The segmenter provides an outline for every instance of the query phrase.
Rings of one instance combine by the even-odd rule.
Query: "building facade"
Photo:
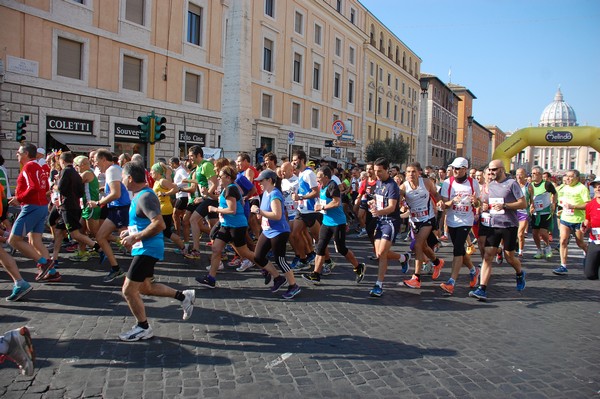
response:
[[[422,74],[420,79],[421,85],[420,126],[419,132],[417,158],[424,166],[431,166],[445,168],[457,155],[457,139],[458,111],[460,99],[447,85],[434,75]]]
[[[397,136],[414,143],[417,126],[417,91],[421,60],[356,0],[221,0],[173,0],[169,2],[153,0],[40,0],[27,2],[6,0],[0,6],[0,42],[7,44],[0,63],[1,127],[9,139],[20,116],[29,116],[26,139],[44,148],[70,150],[82,153],[101,146],[117,152],[141,153],[150,162],[150,146],[140,140],[137,118],[153,111],[167,120],[166,138],[153,146],[156,157],[184,156],[191,145],[222,149],[225,156],[232,157],[240,151],[252,151],[263,144],[282,157],[294,149],[304,149],[312,158],[361,159],[368,139]],[[9,170],[18,168],[12,153],[19,144],[10,139],[0,142]],[[364,109],[369,102],[369,94],[380,103],[379,114]],[[345,143],[342,148],[326,148],[325,140],[338,138]],[[332,123],[338,119],[345,128],[339,138],[332,133]]]

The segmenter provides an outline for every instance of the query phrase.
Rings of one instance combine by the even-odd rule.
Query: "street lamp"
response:
[[[427,126],[427,109],[426,100],[428,96],[428,79],[422,78],[420,80],[421,95],[420,114],[420,119],[419,132],[417,140],[417,158],[424,163],[422,165],[429,165],[429,148]]]
[[[468,125],[468,138],[466,141],[467,146],[466,147],[466,157],[472,165],[472,147],[473,143],[472,134],[472,126],[474,119],[475,118],[471,115],[467,117]]]

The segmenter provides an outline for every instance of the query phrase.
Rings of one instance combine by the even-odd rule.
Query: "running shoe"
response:
[[[245,259],[241,262],[240,266],[235,269],[239,272],[243,272],[253,267],[254,265],[250,260],[246,259]]]
[[[545,255],[546,260],[551,260],[552,256],[552,249],[550,247],[546,247],[544,253],[544,257]]]
[[[568,273],[568,268],[562,265],[561,266],[553,270],[553,273],[556,275],[567,275]]]
[[[76,254],[71,257],[70,260],[74,262],[85,262],[89,261],[90,257],[88,252],[86,251],[77,251]]]
[[[442,241],[448,241],[448,237],[444,235],[443,234],[440,238],[439,236],[439,240]]]
[[[404,262],[400,262],[402,274],[406,274],[409,268],[409,262],[411,258],[411,254],[407,252],[403,254],[405,258],[405,260]]]
[[[65,250],[70,253],[78,251],[79,247],[79,243],[76,243],[69,245],[65,247]]]
[[[188,320],[191,316],[193,312],[194,305],[195,299],[195,290],[191,289],[190,290],[186,290],[181,293],[185,296],[185,298],[181,304],[183,311],[183,320]]]
[[[212,289],[216,288],[216,279],[207,274],[207,275],[201,278],[196,276],[195,280],[202,285],[208,288]]]
[[[225,251],[226,252],[232,254],[236,254],[235,250],[234,249],[231,245],[232,244],[227,244],[224,249]]]
[[[300,262],[300,258],[297,256],[295,256],[291,263],[289,265],[292,270],[296,270],[297,267],[299,262]]]
[[[413,275],[411,279],[404,280],[403,283],[406,286],[415,289],[420,289],[421,287],[421,282],[417,276],[415,275]]]
[[[441,283],[440,286],[443,291],[443,295],[448,296],[449,296],[453,295],[454,291],[454,284],[448,283]]]
[[[438,258],[439,262],[438,265],[433,265],[433,269],[432,278],[433,280],[437,280],[439,277],[441,273],[441,271],[445,263],[446,262],[442,259]]]
[[[526,273],[523,269],[522,272],[520,276],[518,275],[516,275],[516,290],[518,291],[522,291],[525,289],[526,285]]]
[[[24,281],[22,282],[21,282],[19,286],[15,285],[14,284],[13,289],[11,295],[7,297],[6,298],[7,301],[17,301],[31,291],[33,288],[28,282]]]
[[[222,260],[219,264],[218,269],[218,271],[223,271],[225,268],[223,263]],[[209,266],[206,266],[206,270],[209,271],[211,268],[210,264]]]
[[[363,281],[365,274],[366,268],[366,264],[364,263],[359,263],[355,269],[354,268],[355,275],[356,273],[356,278],[355,280],[357,284],[361,283]]]
[[[314,252],[312,252],[308,254],[306,259],[305,262],[306,263],[310,264],[310,263],[314,262],[314,261],[316,257],[316,253]]]
[[[370,260],[374,261],[378,261],[378,259],[379,259],[377,255],[373,254],[374,255],[370,255],[369,258]]]
[[[324,263],[323,266],[322,275],[330,275],[336,266],[335,262],[331,261],[328,263]]]
[[[35,278],[36,281],[40,281],[41,279],[47,275],[47,274],[53,267],[54,262],[51,260],[46,260],[48,261],[44,264],[37,263],[38,272]]]
[[[125,273],[119,268],[118,270],[112,270],[103,278],[103,282],[108,283],[113,281],[118,278],[123,277],[124,277]]]
[[[270,273],[266,270],[265,269],[261,269],[261,271],[260,271],[264,278],[264,285],[268,285],[271,281],[272,277]]]
[[[242,259],[239,255],[235,255],[232,260],[228,262],[228,266],[233,267],[237,267],[241,265]]]
[[[307,271],[312,269],[312,267],[309,262],[304,262],[300,261],[298,264],[298,270],[301,271]]]
[[[536,253],[533,257],[533,258],[537,260],[538,259],[542,259],[543,255],[544,256],[542,252],[542,250],[540,250],[538,249]],[[545,248],[543,251],[543,252],[545,252]]]
[[[26,326],[21,328],[9,331],[4,334],[4,342],[9,346],[5,356],[16,363],[20,370],[22,375],[33,376],[34,370],[35,354],[29,330]]]
[[[102,264],[104,261],[108,259],[104,251],[101,250],[98,252],[99,256],[99,264]]]
[[[481,301],[486,301],[487,299],[487,294],[485,290],[484,290],[480,287],[478,287],[478,288],[469,292],[469,297],[473,297],[478,299]]]
[[[201,255],[199,251],[197,250],[192,249],[190,252],[184,255],[186,259],[199,259]]]
[[[51,274],[49,273],[40,280],[38,281],[43,282],[59,282],[63,279],[62,278],[61,274],[57,271],[53,274]]]
[[[497,264],[500,265],[502,264],[504,259],[503,258],[503,251],[499,251],[501,252],[497,254],[496,261]]]
[[[316,285],[319,285],[320,283],[320,277],[319,273],[313,272],[312,273],[308,273],[302,274],[302,278]]]
[[[287,291],[286,292],[282,294],[282,298],[285,299],[292,299],[301,292],[301,291],[300,287],[296,284],[292,286],[289,286]]]
[[[362,228],[358,234],[357,233],[357,238],[363,238],[368,236],[368,234],[365,228]]]
[[[281,275],[277,276],[279,277],[274,278],[274,284],[272,288],[271,286],[271,291],[274,293],[278,291],[284,286],[287,284],[287,280],[285,276]]]
[[[377,285],[373,285],[375,286],[370,290],[369,295],[372,297],[381,297],[383,293],[383,288]]]
[[[480,274],[480,268],[473,266],[474,271],[469,273],[470,280],[469,284],[470,288],[474,288],[476,287],[478,283],[478,279]]]
[[[154,336],[152,328],[149,325],[148,329],[144,329],[136,325],[130,330],[126,332],[119,335],[119,339],[123,341],[134,341],[150,339]]]

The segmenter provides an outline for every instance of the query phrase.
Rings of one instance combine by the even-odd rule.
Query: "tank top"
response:
[[[232,215],[233,214],[223,214],[219,213],[219,218],[222,226],[235,228],[240,227],[244,227],[248,226],[247,219],[244,212],[244,205],[242,199],[242,195],[237,186],[238,185],[231,183],[227,188],[222,191],[219,197],[219,207],[223,208],[227,208],[228,206],[225,195],[229,190],[233,190],[237,191],[239,195],[239,199],[237,199],[236,208],[236,213]]]
[[[542,215],[546,215],[551,213],[551,205],[552,201],[550,192],[546,191],[546,182],[542,181],[539,185],[532,183],[533,193],[533,197],[532,201],[535,210],[535,214]]]
[[[131,252],[133,256],[145,255],[153,257],[160,260],[164,259],[164,237],[162,231],[152,237],[143,240],[139,243],[134,244]],[[135,195],[131,202],[129,210],[129,227],[128,227],[130,234],[143,231],[152,221],[146,217],[141,217],[137,215],[137,205],[141,195],[148,192],[152,195],[157,195],[149,187],[145,187]]]
[[[268,212],[272,211],[271,205],[273,201],[281,201],[282,213],[280,220],[270,220],[263,216],[262,215],[261,221],[262,233],[268,238],[273,238],[282,233],[286,232],[290,232],[290,228],[286,218],[285,210],[283,205],[284,201],[283,194],[275,187],[270,193],[265,191],[262,196],[260,204],[260,209]]]
[[[84,194],[82,198],[83,208],[87,206],[88,201],[99,201],[99,183],[98,179],[94,173],[89,169],[86,173],[90,173],[94,176],[92,180],[88,182],[84,183]]]
[[[154,182],[153,191],[156,193],[160,203],[161,215],[171,215],[173,212],[173,208],[170,196],[161,196],[157,194],[161,193],[165,193],[169,191],[160,185],[160,181],[163,179],[160,179]]]
[[[427,221],[435,216],[435,211],[430,193],[425,186],[423,178],[419,176],[418,181],[418,186],[413,189],[408,181],[404,182],[403,185],[405,192],[406,203],[410,209],[410,220],[415,223]]]

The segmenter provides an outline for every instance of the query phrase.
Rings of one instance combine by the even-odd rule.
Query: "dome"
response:
[[[563,96],[559,87],[556,94],[555,93],[554,101],[547,106],[542,113],[539,122],[539,127],[554,127],[577,126],[577,121],[575,112],[571,106],[563,100]]]

